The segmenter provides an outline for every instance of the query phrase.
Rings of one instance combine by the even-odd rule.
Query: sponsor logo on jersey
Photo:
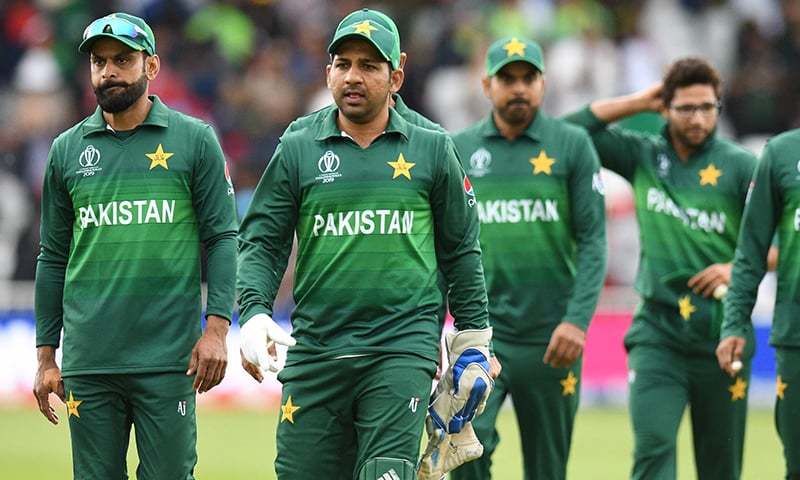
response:
[[[469,170],[469,174],[475,177],[479,178],[491,172],[490,171],[489,166],[491,165],[492,159],[491,153],[483,147],[481,147],[472,154],[470,158],[470,163],[471,169]]]
[[[675,218],[679,220],[687,227],[692,230],[700,230],[709,233],[725,234],[726,216],[724,212],[716,211],[709,211],[691,207],[685,208],[677,205],[664,191],[650,187],[647,193],[647,210],[657,213],[667,215]]]
[[[332,183],[336,178],[341,177],[341,173],[337,172],[340,166],[340,157],[330,150],[328,150],[320,157],[317,163],[318,169],[321,173],[314,179],[321,181],[323,184],[328,183]]]
[[[227,161],[226,161],[224,165],[224,173],[226,182],[228,186],[227,193],[230,197],[234,195],[234,189],[230,173],[229,167]]]
[[[525,198],[523,199],[509,199],[482,201],[477,202],[480,222],[484,224],[522,223],[545,222],[556,222],[560,220],[557,200],[549,199],[537,199]]]
[[[79,207],[77,220],[81,229],[104,226],[154,224],[174,223],[175,200],[124,200]]]
[[[474,189],[468,177],[464,176],[463,185],[465,193],[469,197],[467,202],[470,207],[473,207],[476,203]]]
[[[102,170],[98,165],[101,157],[99,149],[98,149],[92,145],[88,145],[79,156],[78,162],[81,167],[76,173],[85,177],[94,175]]]
[[[314,223],[312,229],[312,236],[346,236],[369,235],[387,235],[396,234],[409,235],[413,232],[414,211],[407,211],[383,209],[367,210],[349,211],[314,215]]]

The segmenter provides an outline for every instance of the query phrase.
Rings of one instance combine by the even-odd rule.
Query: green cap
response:
[[[400,42],[398,30],[394,22],[386,15],[379,11],[368,9],[364,9],[349,13],[339,24],[327,51],[333,55],[336,49],[343,40],[353,37],[365,39],[375,47],[383,57],[392,65],[393,69],[399,68],[400,62]]]
[[[138,17],[125,13],[113,13],[92,22],[84,31],[83,40],[79,46],[79,52],[88,53],[94,41],[101,37],[109,37],[117,40],[137,51],[144,51],[149,55],[156,55],[155,38],[152,30],[145,21]]]
[[[505,37],[494,42],[489,48],[487,52],[486,63],[487,72],[488,76],[493,76],[504,66],[512,62],[521,61],[531,64],[541,72],[544,73],[544,61],[541,47],[535,42],[525,38],[511,37]]]

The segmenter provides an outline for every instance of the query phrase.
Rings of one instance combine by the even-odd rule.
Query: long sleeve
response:
[[[277,148],[265,172],[256,189],[250,206],[240,226],[238,264],[239,275],[237,286],[239,291],[240,323],[243,324],[253,316],[259,313],[272,314],[273,302],[284,273],[298,216],[299,203],[296,173],[292,172],[284,150],[286,144],[280,143]]]
[[[58,164],[59,152],[58,138],[51,148],[45,172],[42,193],[40,243],[40,251],[37,261],[35,288],[36,342],[37,347],[47,345],[58,346],[63,323],[63,294],[65,277],[72,237],[72,229],[74,221],[74,212],[71,200],[64,184],[62,175]]]
[[[605,223],[605,206],[603,196],[603,188],[599,174],[600,167],[596,152],[588,138],[578,148],[575,158],[575,167],[569,178],[570,207],[572,212],[572,225],[577,249],[575,282],[572,296],[567,305],[565,320],[586,330],[594,313],[604,281],[606,272],[607,254]]]
[[[434,215],[437,259],[441,270],[444,274],[449,288],[448,300],[451,312],[455,319],[455,325],[458,330],[485,328],[489,326],[488,317],[488,304],[479,244],[479,222],[475,206],[474,193],[461,166],[451,139],[443,136],[445,140],[440,155],[440,160],[443,164],[440,170],[440,175],[435,180],[431,196],[431,204]]]
[[[578,111],[563,117],[568,122],[585,128],[588,132],[597,151],[602,166],[611,170],[627,179],[628,181],[632,181],[637,165],[637,160],[640,156],[639,151],[644,139],[642,135],[616,127],[610,127],[591,112],[591,107],[587,106]]]
[[[772,150],[768,144],[756,171],[750,197],[745,209],[734,259],[730,289],[724,301],[724,317],[720,338],[731,336],[744,336],[751,323],[750,316],[757,297],[758,287],[766,271],[767,254],[772,243],[781,204],[780,194],[774,187]]]
[[[236,268],[236,212],[232,184],[228,175],[223,152],[211,127],[205,128],[200,161],[193,177],[193,205],[198,220],[201,239],[206,246],[208,271],[208,286],[207,315],[215,315],[231,320],[235,296]]]

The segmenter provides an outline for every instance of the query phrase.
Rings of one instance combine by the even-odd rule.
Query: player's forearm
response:
[[[591,103],[589,108],[594,115],[602,122],[608,124],[639,113],[649,111],[650,101],[646,98],[636,92],[635,94],[607,99],[597,100]]]
[[[596,308],[605,278],[607,263],[607,254],[605,234],[598,234],[579,243],[576,261],[576,273],[573,293],[567,305],[567,309],[564,320],[580,327],[586,332]]]
[[[36,345],[57,347],[60,341],[60,337],[63,324],[63,294],[66,264],[56,259],[50,259],[44,249],[37,263],[35,286]]]
[[[250,239],[240,237],[239,242],[237,289],[239,293],[238,299],[240,314],[239,323],[243,324],[253,316],[262,313],[272,316],[273,312],[273,303],[283,275],[284,270],[278,266],[285,266],[285,262],[281,263],[279,259],[287,256],[279,252],[271,252],[264,246]]]
[[[475,247],[442,264],[442,270],[447,280],[449,289],[448,300],[450,311],[454,318],[455,327],[459,330],[474,329],[481,329],[489,326],[488,317],[488,304],[483,269],[480,259],[480,252],[476,242]]]
[[[215,315],[226,319],[230,322],[235,298],[236,268],[237,270],[236,256],[237,252],[236,233],[231,231],[206,241],[208,282],[207,316]]]
[[[37,361],[39,369],[46,369],[48,368],[57,367],[55,355],[56,347],[47,345],[43,346],[37,346]]]

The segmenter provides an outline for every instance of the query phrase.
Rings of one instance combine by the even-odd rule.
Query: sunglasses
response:
[[[84,31],[83,36],[83,40],[100,34],[109,33],[115,35],[127,37],[138,42],[144,42],[147,52],[151,54],[154,50],[151,40],[147,32],[137,25],[123,18],[111,16],[107,16],[96,20],[89,25]]]

